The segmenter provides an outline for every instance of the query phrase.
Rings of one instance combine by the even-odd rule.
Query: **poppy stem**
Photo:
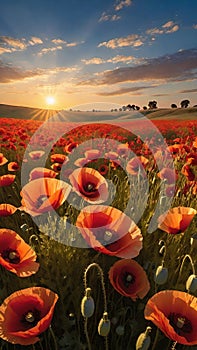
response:
[[[53,331],[51,326],[49,326],[49,331],[53,340],[54,346],[54,350],[58,350],[57,344],[54,332]]]
[[[91,350],[91,345],[89,336],[87,327],[88,325],[88,318],[86,317],[84,321],[84,331],[86,338],[87,342],[88,350]]]
[[[158,340],[159,334],[159,330],[158,327],[155,335],[155,337],[154,342],[152,348],[152,350],[155,350],[156,345]]]
[[[183,267],[186,259],[188,258],[190,261],[191,267],[192,265],[192,272],[195,276],[196,274],[194,264],[192,259],[190,255],[188,254],[186,254],[183,259],[181,265],[179,272],[178,279],[177,277],[177,281],[176,283],[178,284],[179,279],[182,273]]]

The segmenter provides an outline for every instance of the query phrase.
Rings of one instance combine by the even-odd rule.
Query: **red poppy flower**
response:
[[[63,164],[64,163],[65,165],[68,160],[68,157],[66,155],[62,154],[54,154],[49,158],[51,158],[51,162],[55,162]]]
[[[103,176],[107,174],[109,170],[109,168],[107,164],[101,164],[98,169],[99,173]]]
[[[82,167],[83,167],[90,162],[91,162],[91,160],[86,158],[78,158],[74,163],[76,166],[81,168]]]
[[[6,174],[7,175],[0,176],[0,187],[8,186],[14,182],[15,180],[16,175]]]
[[[168,185],[173,184],[176,182],[177,176],[177,175],[173,169],[169,168],[163,168],[157,175],[160,179],[165,180]]]
[[[83,167],[85,168],[80,168],[73,171],[73,172],[69,177],[71,183],[75,191],[84,198],[87,202],[91,203],[93,202],[97,204],[101,203],[107,200],[108,196],[108,184],[105,178],[97,171],[95,169],[89,168]]]
[[[119,156],[118,153],[111,151],[106,153],[105,152],[105,157],[108,159],[113,161],[118,160]]]
[[[195,209],[188,207],[174,207],[167,212],[159,216],[158,221],[159,225],[157,226],[162,230],[168,233],[173,234],[183,233],[187,228],[190,224],[193,218],[196,214],[197,212]]]
[[[117,292],[124,296],[129,297],[133,300],[136,301],[137,298],[143,299],[150,289],[150,285],[146,274],[144,270],[135,260],[129,259],[122,259],[122,260],[115,262],[113,266],[109,269],[109,278],[112,285]]]
[[[0,337],[5,340],[13,344],[28,345],[34,344],[40,340],[38,336],[48,328],[51,322],[53,316],[55,305],[58,299],[58,295],[48,289],[40,287],[32,287],[24,289],[15,292],[5,299],[3,303],[0,307]]]
[[[101,151],[97,149],[90,149],[92,150],[87,150],[85,153],[85,157],[90,160],[95,159],[97,159],[101,157]]]
[[[1,166],[7,163],[8,161],[8,159],[4,157],[3,153],[0,153],[0,166]]]
[[[46,168],[39,167],[35,168],[30,172],[29,177],[29,181],[35,180],[36,179],[45,177],[50,178],[55,178],[58,173],[57,173],[54,171],[47,168]]]
[[[20,277],[27,277],[37,272],[39,268],[39,263],[36,262],[36,254],[29,245],[25,243],[25,242],[15,231],[8,229],[2,228],[4,229],[0,229],[0,264],[8,270],[14,273]]]
[[[140,157],[135,157],[128,161],[126,168],[126,170],[129,174],[134,175],[136,175],[140,172],[144,176],[146,176],[145,170],[144,170],[149,162],[149,160],[143,156],[138,156]]]
[[[167,337],[176,342],[189,346],[197,344],[197,334],[196,330],[197,318],[197,298],[187,293],[175,290],[165,290],[153,295],[153,297],[149,299],[145,308],[144,313],[146,319],[152,321]]]
[[[41,158],[45,153],[44,151],[40,150],[36,151],[33,151],[29,152],[29,155],[32,160],[37,160]]]
[[[91,247],[103,253],[111,256],[115,256],[123,258],[132,258],[137,256],[142,248],[142,242],[143,238],[140,230],[137,226],[129,217],[119,210],[115,208],[108,206],[98,205],[100,206],[93,205],[86,207],[82,210],[77,218],[76,225],[79,228],[82,235],[89,245]]]
[[[78,143],[74,142],[70,142],[69,144],[64,147],[64,151],[67,153],[71,153],[73,149],[77,147],[78,145]]]
[[[19,168],[19,166],[17,162],[10,162],[8,165],[8,171],[17,171]]]
[[[4,217],[14,214],[16,212],[18,208],[17,208],[14,206],[10,204],[2,203],[4,204],[0,204],[0,216],[6,216]]]
[[[118,155],[121,157],[127,157],[130,151],[131,151],[129,147],[129,144],[127,143],[123,144],[118,145],[117,150]]]
[[[23,187],[21,192],[22,200],[22,206],[20,209],[25,211],[31,215],[34,216],[56,209],[65,201],[69,194],[71,190],[71,186],[65,182],[52,178],[40,178],[32,181],[27,184]]]
[[[181,173],[190,181],[194,181],[196,177],[195,174],[192,169],[190,165],[191,164],[186,164],[188,163],[184,164],[181,170]]]

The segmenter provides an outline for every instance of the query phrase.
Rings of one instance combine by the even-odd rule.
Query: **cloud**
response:
[[[140,58],[139,59],[132,56],[117,55],[113,57],[105,60],[103,58],[99,57],[95,57],[88,59],[82,59],[81,61],[87,65],[92,64],[98,65],[106,63],[114,63],[112,64],[121,63],[125,63],[127,64],[133,62],[131,63],[137,64],[140,62],[144,62],[144,59]]]
[[[43,43],[42,39],[41,39],[37,37],[31,37],[31,41],[30,39],[29,44],[33,46],[33,45],[42,44],[43,44]]]
[[[111,85],[124,82],[149,81],[154,81],[152,80],[161,81],[182,81],[190,79],[195,79],[197,76],[196,69],[197,71],[197,49],[188,49],[190,50],[185,50],[169,55],[167,55],[156,58],[147,59],[146,63],[135,66],[129,67],[123,67],[112,70],[104,71],[106,72],[100,73],[94,78],[88,80],[82,81],[77,84],[82,85]]]
[[[67,42],[61,39],[52,39],[51,42],[58,45],[61,44],[66,44]]]
[[[123,1],[118,1],[118,2],[115,6],[115,11],[119,11],[123,9],[124,7],[128,7],[131,6],[132,2],[131,0],[121,0]]]
[[[197,92],[197,88],[193,88],[195,89],[191,89],[179,91],[179,93],[196,93]]]
[[[0,36],[0,43],[1,47],[3,43],[3,45],[6,45],[16,48],[23,50],[27,47],[27,45],[24,41],[24,39],[18,40],[20,39],[16,39],[8,36]]]
[[[132,95],[139,95],[139,93],[134,93],[137,91],[142,90],[148,88],[152,88],[152,86],[148,87],[150,86],[142,86],[138,87],[135,87],[121,88],[117,90],[113,91],[101,92],[97,93],[97,95],[104,96],[110,96],[121,95],[129,93],[132,93]]]
[[[121,19],[121,16],[120,16],[116,14],[108,14],[105,12],[103,12],[101,16],[102,17],[100,17],[98,22],[113,21],[117,21]]]
[[[108,41],[102,42],[97,46],[100,47],[104,46],[108,48],[114,49],[118,47],[128,47],[126,46],[138,47],[142,45],[143,45],[142,37],[136,34],[132,34],[125,37],[115,38]]]
[[[54,52],[58,50],[62,50],[62,46],[54,46],[56,47],[43,48],[38,54],[38,56],[41,56],[50,52]]]
[[[160,27],[158,28],[156,27],[146,30],[146,34],[150,35],[161,34],[168,34],[173,33],[179,30],[179,26],[172,21],[169,21],[167,22]]]
[[[72,72],[77,70],[80,68],[74,67],[57,67],[45,69],[40,69],[24,70],[18,67],[10,65],[5,63],[0,60],[0,83],[9,83],[15,81],[22,81],[29,78],[34,78],[40,76],[45,76],[45,77],[57,74],[61,72],[66,73]]]
[[[193,27],[195,29],[197,29],[197,24],[194,24]]]

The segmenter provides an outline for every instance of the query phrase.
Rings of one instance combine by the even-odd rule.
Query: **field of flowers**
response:
[[[153,120],[147,128],[139,122],[127,120],[122,126],[111,123],[84,123],[67,126],[64,121],[42,127],[45,123],[37,121],[7,118],[0,118],[0,320],[0,350],[24,349],[35,350],[118,350],[197,349],[197,236],[196,227],[197,199],[197,120]],[[155,134],[154,127],[160,132]]]

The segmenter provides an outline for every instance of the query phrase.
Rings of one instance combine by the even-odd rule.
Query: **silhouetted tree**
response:
[[[147,107],[145,106],[143,106],[143,110],[147,110]]]
[[[140,110],[140,107],[138,106],[134,107],[137,109],[135,110]]]
[[[150,109],[156,109],[157,107],[157,101],[153,100],[155,101],[149,101],[148,106]]]
[[[187,100],[182,100],[180,104],[181,104],[181,108],[187,108],[190,103],[190,101],[186,99]]]
[[[171,103],[171,108],[177,108],[177,105],[173,103],[172,105]]]

